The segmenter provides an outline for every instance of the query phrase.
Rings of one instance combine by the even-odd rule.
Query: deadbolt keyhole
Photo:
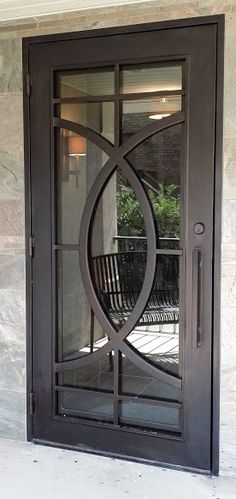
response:
[[[203,223],[197,222],[199,223],[195,223],[193,227],[193,229],[194,233],[200,235],[204,233],[205,229],[205,227]]]

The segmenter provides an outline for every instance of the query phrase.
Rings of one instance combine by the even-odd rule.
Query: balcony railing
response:
[[[113,236],[113,243],[117,242],[117,252],[133,251],[146,250],[146,237],[140,236]],[[165,237],[160,237],[158,240],[158,247],[162,249],[179,249],[179,238]]]

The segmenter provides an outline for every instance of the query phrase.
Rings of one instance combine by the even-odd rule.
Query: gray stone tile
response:
[[[7,152],[3,150],[0,150],[0,199],[22,199],[24,195],[24,165],[23,148],[19,148]]]
[[[236,320],[236,308],[231,308],[226,306],[222,308],[221,325],[221,360],[222,370],[231,371],[236,376],[236,336],[235,332]],[[224,391],[227,391],[227,385],[222,386],[223,389],[224,387]],[[236,386],[236,377],[234,378],[235,388]]]
[[[8,438],[22,441],[25,440],[26,430],[26,426],[25,422],[26,418],[25,399],[25,395],[22,393],[11,391],[0,391],[0,437]]]
[[[223,228],[222,233],[223,239],[223,243],[236,243],[236,200],[225,200],[223,203]]]
[[[24,205],[23,200],[16,200],[0,200],[0,236],[22,236],[24,233]]]
[[[22,73],[21,69],[22,65],[21,58],[21,41],[15,37],[11,39],[4,39],[0,40],[0,93],[11,92],[18,92],[22,90]]]
[[[165,18],[166,20],[171,19],[177,19],[183,17],[194,17],[198,15],[199,13],[198,8],[198,4],[195,2],[181,2],[179,3],[175,2],[175,3],[171,5],[171,9],[169,4],[162,7],[160,7],[160,13],[161,15],[165,14]],[[144,15],[145,13],[145,8],[144,10]]]
[[[221,374],[221,421],[222,425],[232,426],[236,428],[236,366],[229,368],[223,368]]]
[[[25,261],[24,255],[4,255],[0,254],[0,289],[24,289],[25,283],[25,271],[24,273],[25,265]]]
[[[4,235],[6,236],[1,235],[0,242],[0,253],[9,254],[15,254],[16,250],[23,253],[25,248],[25,238],[23,233],[21,236],[14,236]]]
[[[1,22],[1,25],[0,38],[4,40],[9,39],[20,38],[20,35],[22,31],[29,31],[37,28],[38,22],[37,18],[23,19],[19,19],[19,18],[14,20]]]
[[[230,199],[236,199],[236,137],[228,139],[225,139],[224,144],[224,164],[223,185],[223,200]]]
[[[227,265],[223,264],[222,267],[222,306],[229,307],[236,307],[236,266],[234,265]]]
[[[11,155],[16,152],[22,153],[23,143],[23,111],[22,94],[7,93],[9,94],[0,94],[0,107],[1,111],[0,130],[0,151],[4,151]]]
[[[224,13],[231,13],[232,11],[232,0],[199,0],[198,2],[199,14],[204,15],[212,15]]]
[[[236,134],[236,117],[235,113],[236,91],[236,74],[235,65],[226,69],[225,74],[225,86],[224,109],[224,132],[225,138],[235,138]]]
[[[221,259],[222,265],[231,265],[235,266],[236,264],[236,243],[226,243],[222,244],[222,261]]]
[[[223,475],[228,478],[227,483],[231,479],[233,479],[233,485],[235,489],[236,469],[236,425],[232,426],[232,424],[224,424],[222,421],[220,432],[220,451],[221,449],[220,458],[220,475]]]
[[[25,342],[25,295],[24,291],[8,290],[0,290],[0,341],[8,341]]]
[[[236,23],[236,13],[232,8],[233,12],[232,12],[225,17],[225,66],[229,69],[231,69],[235,67],[236,48],[236,31],[235,27]]]
[[[11,391],[12,390],[21,392],[25,392],[25,387],[26,383],[25,378],[25,343],[21,342],[6,342],[0,341],[1,362],[0,363],[0,391],[5,390]]]

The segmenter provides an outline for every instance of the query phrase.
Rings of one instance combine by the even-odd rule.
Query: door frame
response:
[[[106,28],[77,32],[37,36],[23,39],[22,45],[23,55],[23,95],[24,129],[25,182],[25,215],[26,225],[25,229],[26,239],[26,344],[27,366],[27,440],[31,442],[33,438],[32,429],[32,418],[34,401],[32,392],[33,370],[33,341],[32,318],[32,297],[33,293],[32,278],[32,257],[33,253],[32,226],[32,197],[31,174],[30,127],[30,98],[31,85],[29,71],[29,49],[32,44],[37,44],[80,39],[93,37],[100,37],[115,34],[122,34],[135,33],[147,31],[215,24],[217,28],[217,55],[216,102],[215,151],[214,205],[213,228],[213,286],[212,309],[212,394],[211,405],[212,409],[211,428],[211,471],[214,476],[219,474],[219,436],[220,414],[220,333],[221,329],[220,320],[221,291],[220,287],[221,265],[221,212],[222,190],[223,142],[223,93],[224,71],[224,15],[210,16],[132,25],[113,28]]]

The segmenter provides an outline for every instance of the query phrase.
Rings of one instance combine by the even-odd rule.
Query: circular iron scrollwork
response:
[[[154,122],[137,132],[118,148],[114,146],[106,139],[94,131],[79,124],[58,118],[54,118],[54,126],[74,132],[91,141],[110,157],[97,176],[88,195],[81,220],[79,244],[80,268],[84,286],[90,305],[97,319],[108,336],[108,342],[100,349],[84,357],[66,361],[56,364],[56,373],[82,367],[101,358],[112,350],[119,350],[140,368],[144,370],[151,376],[176,388],[181,388],[181,379],[174,375],[163,371],[149,362],[141,356],[127,343],[126,338],[131,332],[142,315],[148,302],[152,288],[155,274],[156,258],[156,234],[151,205],[145,190],[138,176],[130,164],[126,161],[125,156],[144,140],[155,134],[184,121],[184,112],[179,112],[158,122]],[[125,176],[134,190],[142,209],[146,229],[147,245],[147,256],[145,273],[141,291],[132,312],[125,323],[121,327],[118,332],[106,315],[96,294],[90,270],[89,259],[89,245],[90,231],[94,213],[99,199],[110,178],[118,167]]]

